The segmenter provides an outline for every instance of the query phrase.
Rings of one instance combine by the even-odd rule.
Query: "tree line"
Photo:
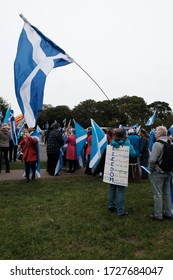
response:
[[[81,102],[72,109],[65,105],[61,106],[53,106],[49,104],[44,104],[42,111],[38,113],[38,118],[37,123],[41,129],[45,129],[46,127],[51,125],[55,120],[60,123],[61,126],[63,126],[63,120],[66,119],[67,125],[69,121],[75,119],[79,124],[85,128],[91,126],[90,118],[92,118],[99,126],[104,127],[109,127],[114,128],[119,126],[120,124],[124,126],[131,126],[137,124],[137,123],[144,128],[147,121],[155,111],[157,112],[155,121],[153,126],[164,125],[168,128],[173,124],[173,113],[168,103],[159,101],[156,101],[148,105],[143,98],[135,96],[128,96],[126,95],[116,99],[100,101],[96,102],[97,101],[91,99]],[[9,104],[0,96],[0,110],[3,116],[4,117]]]
[[[155,111],[157,112],[155,121],[153,126],[164,125],[169,128],[173,123],[173,113],[168,103],[159,101],[156,101],[148,105],[143,98],[135,96],[129,96],[125,95],[125,96],[116,99],[101,101],[96,102],[96,101],[91,99],[81,102],[71,110],[67,105],[54,107],[51,105],[43,105],[43,110],[38,115],[38,124],[43,130],[46,123],[50,125],[56,120],[58,122],[62,125],[62,121],[66,118],[67,124],[71,120],[75,119],[79,124],[85,128],[91,126],[90,118],[92,118],[99,126],[104,127],[109,127],[114,128],[119,126],[120,124],[124,126],[129,126],[138,124],[145,128],[145,124],[154,112]]]

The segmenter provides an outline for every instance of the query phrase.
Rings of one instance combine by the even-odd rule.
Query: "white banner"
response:
[[[108,145],[106,151],[106,157],[104,171],[103,182],[111,184],[119,185],[128,187],[128,183],[129,163],[129,147],[127,146],[120,147],[118,148],[114,148],[110,145]]]

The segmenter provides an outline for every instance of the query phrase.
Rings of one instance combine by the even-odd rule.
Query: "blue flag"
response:
[[[63,147],[61,147],[60,150],[59,158],[57,163],[56,166],[54,176],[58,176],[60,171],[61,171],[61,170],[63,166],[63,158],[64,152],[63,151]]]
[[[156,116],[156,110],[146,123],[145,126],[150,126],[154,123]]]
[[[34,131],[29,135],[32,137],[36,139],[37,139],[37,158],[38,156],[36,167],[36,174],[39,179],[41,177],[40,170],[40,151],[39,138],[40,134],[39,131],[36,130]]]
[[[26,19],[21,16],[25,23],[19,39],[16,58],[14,64],[14,69],[15,87],[16,97],[20,108],[25,118],[28,127],[34,127],[36,123],[37,117],[38,112],[42,110],[44,91],[45,82],[47,76],[53,68],[66,65],[73,62],[73,59],[68,56],[64,51],[44,35],[35,27],[30,24]]]
[[[173,125],[171,125],[171,126],[168,130],[173,137]]]
[[[92,168],[96,168],[97,165],[108,143],[107,136],[102,129],[98,126],[95,121],[91,119],[92,131],[92,142],[91,149],[90,162],[89,167]]]
[[[148,147],[149,153],[151,153],[153,145],[156,139],[155,136],[155,129],[153,129],[152,131],[151,129],[150,135]]]
[[[8,125],[10,117],[11,107],[9,107],[6,112],[3,122],[3,123],[7,123]]]
[[[11,132],[11,136],[14,146],[18,146],[18,131],[14,116],[14,111],[12,110],[10,110],[10,116]]]
[[[83,169],[84,165],[84,147],[86,143],[87,135],[87,131],[78,123],[74,120],[75,129],[76,141],[77,158],[79,164]]]

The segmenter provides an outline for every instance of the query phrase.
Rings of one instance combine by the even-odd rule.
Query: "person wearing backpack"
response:
[[[121,217],[124,216],[128,215],[128,212],[125,211],[124,204],[125,191],[126,187],[124,186],[112,184],[109,185],[108,202],[108,210],[111,212],[117,213],[117,215]],[[136,152],[129,140],[126,138],[124,129],[122,128],[118,128],[113,131],[113,137],[111,142],[111,146],[115,147],[113,148],[118,148],[121,146],[129,146],[129,151],[130,155],[132,158],[136,157]],[[117,193],[117,204],[116,201],[116,191]]]
[[[167,158],[169,162],[169,157],[171,153],[169,150],[168,154],[167,154],[166,150],[169,149],[171,144],[167,144],[168,140],[167,134],[168,132],[166,127],[162,126],[157,126],[156,129],[155,135],[156,141],[154,142],[150,156],[149,163],[151,175],[151,182],[153,194],[154,204],[154,213],[149,217],[153,220],[162,221],[164,217],[164,219],[172,220],[171,213],[171,195],[170,188],[172,168],[169,163],[167,167],[165,163]],[[164,166],[161,164],[164,163]]]

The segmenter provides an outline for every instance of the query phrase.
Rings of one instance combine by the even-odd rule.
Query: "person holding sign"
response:
[[[124,129],[122,128],[117,128],[113,133],[113,138],[111,142],[111,146],[113,147],[112,152],[113,152],[115,156],[115,164],[112,164],[112,166],[116,166],[116,161],[120,162],[119,163],[115,169],[114,167],[114,173],[119,174],[123,174],[116,178],[111,178],[112,180],[109,186],[108,203],[108,210],[112,212],[116,212],[118,216],[124,216],[128,214],[129,213],[125,211],[124,205],[125,189],[128,183],[128,170],[129,156],[134,157],[136,157],[136,153],[133,147],[130,143],[130,141],[126,138]],[[122,153],[117,154],[117,159],[116,156],[116,150],[121,150],[122,147],[124,147],[124,152],[122,148]],[[116,201],[116,191],[117,193],[117,204]],[[125,177],[126,181],[122,181]]]

